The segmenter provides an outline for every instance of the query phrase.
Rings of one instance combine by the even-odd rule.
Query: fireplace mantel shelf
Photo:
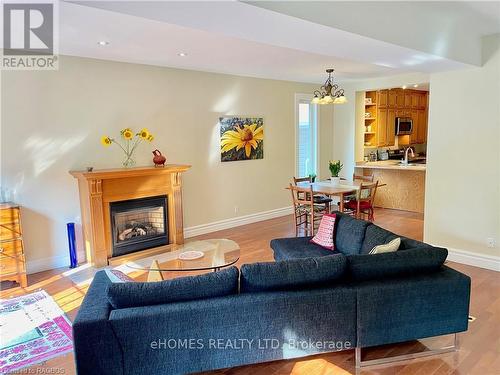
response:
[[[113,238],[110,208],[111,203],[150,197],[165,196],[168,201],[168,243],[173,246],[183,244],[184,240],[183,235],[182,194],[181,190],[182,184],[181,174],[189,169],[191,165],[168,164],[163,167],[144,167],[96,170],[92,171],[73,171],[69,172],[78,182],[84,241],[86,249],[87,261],[98,267],[107,266],[112,256]]]
[[[95,179],[105,179],[120,178],[144,176],[150,175],[180,173],[187,171],[191,167],[190,165],[174,164],[167,164],[163,167],[150,167],[152,166],[145,167],[123,168],[95,170],[91,172],[85,170],[81,171],[70,171],[69,173],[76,178],[84,178],[88,180]]]

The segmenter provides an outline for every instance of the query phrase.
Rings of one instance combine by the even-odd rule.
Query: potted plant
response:
[[[317,176],[315,173],[311,173],[310,175],[309,173],[309,178],[312,180],[310,181],[314,183]]]
[[[333,185],[337,185],[340,184],[340,179],[339,174],[343,167],[343,164],[339,161],[341,160],[330,160],[329,163],[329,167],[331,174],[331,181]]]

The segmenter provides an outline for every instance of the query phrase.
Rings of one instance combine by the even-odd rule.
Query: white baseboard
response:
[[[244,225],[287,215],[292,214],[292,208],[291,206],[238,217],[237,217],[191,227],[185,228],[184,233],[185,238],[193,237],[195,236]],[[28,275],[30,274],[63,267],[69,267],[70,261],[69,256],[65,255],[66,256],[57,256],[27,261],[26,266]]]
[[[70,259],[68,255],[63,256],[57,256],[27,261],[26,266],[27,274],[31,274],[57,268],[65,267],[69,267],[70,263]]]
[[[240,226],[287,215],[291,215],[293,212],[291,206],[248,215],[227,219],[205,224],[189,227],[184,229],[184,237],[188,238],[204,234],[222,230]]]
[[[475,253],[469,251],[458,249],[448,248],[448,255],[447,260],[459,263],[478,267],[496,271],[500,273],[500,257],[496,256],[486,255]]]

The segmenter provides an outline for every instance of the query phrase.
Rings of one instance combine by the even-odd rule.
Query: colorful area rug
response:
[[[44,291],[38,291],[27,295],[5,300],[0,300],[0,374],[8,373],[14,371],[43,362],[51,358],[70,352],[73,348],[71,323],[51,296]]]

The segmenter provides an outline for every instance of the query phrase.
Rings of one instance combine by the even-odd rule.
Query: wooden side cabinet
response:
[[[15,281],[22,287],[27,287],[27,282],[24,249],[22,237],[22,233],[20,209],[18,205],[11,203],[2,203],[0,206],[0,281]]]

